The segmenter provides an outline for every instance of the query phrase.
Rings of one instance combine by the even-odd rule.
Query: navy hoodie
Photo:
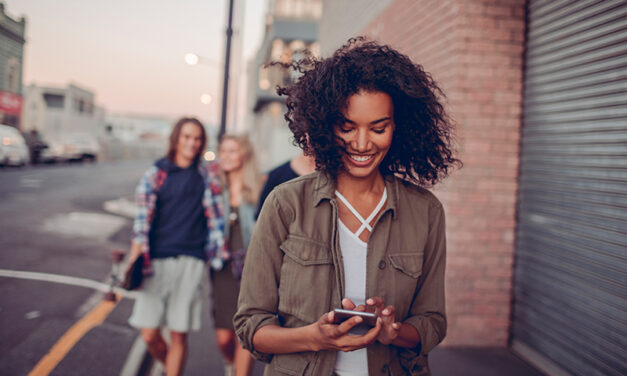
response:
[[[202,203],[205,186],[202,178],[195,163],[186,168],[179,167],[165,157],[155,162],[156,166],[169,174],[159,191],[156,205],[155,216],[151,225],[151,229],[149,234],[151,258],[158,258],[175,257],[179,255],[188,255],[204,260],[205,256],[204,248],[207,237],[207,224]]]

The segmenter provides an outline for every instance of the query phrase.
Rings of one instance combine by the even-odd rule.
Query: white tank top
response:
[[[387,194],[384,190],[381,200],[370,216],[365,220],[340,193],[336,191],[336,195],[346,206],[363,224],[356,233],[351,232],[338,218],[339,228],[339,240],[344,270],[345,288],[345,297],[353,301],[356,305],[365,304],[366,296],[366,275],[367,253],[367,243],[361,240],[358,236],[366,229],[372,232],[372,228],[369,224],[379,211],[387,199]],[[350,352],[338,352],[337,358],[334,371],[339,376],[368,376],[368,370],[367,349],[364,348]]]

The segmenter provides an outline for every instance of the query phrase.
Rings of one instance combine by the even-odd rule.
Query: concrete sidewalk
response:
[[[542,372],[537,370],[517,356],[507,348],[468,348],[443,347],[434,349],[430,355],[430,364],[433,376],[545,376]],[[203,375],[222,375],[222,362],[218,367],[215,357],[215,352],[203,358],[190,355],[185,374],[190,376]],[[264,363],[256,362],[253,372],[253,376],[262,376]],[[213,351],[218,351],[214,340],[210,340],[211,344],[204,343],[203,348]],[[198,348],[195,344],[191,345]]]
[[[544,374],[537,370],[517,356],[509,348],[457,347],[438,347],[430,353],[430,364],[433,376],[543,376]],[[201,331],[189,333],[189,352],[184,374],[188,376],[201,376],[205,375],[220,376],[224,374],[224,364],[216,343],[212,320],[210,313],[211,308],[209,294],[205,294],[203,305],[203,326]],[[162,376],[161,370],[155,370],[151,371],[150,367],[141,366],[141,358],[135,361],[136,367],[134,372],[127,373],[123,376],[145,375]],[[253,376],[263,376],[264,364],[256,361],[253,370]],[[206,292],[210,289],[207,283]]]
[[[537,370],[517,356],[508,348],[479,348],[438,347],[430,353],[430,364],[433,376],[545,376],[542,372]],[[223,363],[216,344],[214,332],[210,320],[206,320],[202,332],[190,334],[190,350],[184,375],[192,376],[213,375],[219,376],[223,375]],[[263,376],[264,364],[256,361],[253,371],[253,376]],[[161,373],[152,373],[151,376],[161,376]]]
[[[431,369],[434,376],[456,376],[460,375],[467,376],[543,376],[544,374],[533,367],[517,356],[509,348],[487,348],[477,347],[469,348],[447,347],[438,347],[431,352],[429,356]]]

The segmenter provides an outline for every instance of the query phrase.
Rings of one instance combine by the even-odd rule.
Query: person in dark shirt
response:
[[[315,159],[302,153],[270,171],[267,175],[266,181],[260,194],[259,201],[255,217],[257,218],[265,200],[270,193],[276,186],[300,176],[312,173],[315,169]]]
[[[25,141],[29,149],[30,157],[31,164],[38,164],[40,161],[40,155],[42,150],[48,146],[45,143],[42,139],[37,129],[33,129],[29,132],[24,134]]]
[[[202,163],[201,156],[206,144],[206,135],[203,125],[196,118],[182,118],[176,123],[171,134],[168,155],[156,161],[141,179],[136,191],[137,211],[129,261],[130,266],[142,254],[144,262],[142,270],[144,277],[129,322],[134,327],[139,329],[151,355],[164,365],[168,376],[182,374],[187,352],[187,331],[200,329],[203,288],[203,282],[206,277],[206,261],[224,248],[222,201],[218,163]],[[171,339],[169,347],[160,334],[163,323],[169,330]]]

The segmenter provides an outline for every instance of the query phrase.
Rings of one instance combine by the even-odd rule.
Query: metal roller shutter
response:
[[[515,274],[515,295],[513,315],[513,346],[550,374],[597,375],[627,375],[626,355],[627,343],[627,31],[627,0],[586,1],[544,0],[528,2],[528,28],[525,70]]]

